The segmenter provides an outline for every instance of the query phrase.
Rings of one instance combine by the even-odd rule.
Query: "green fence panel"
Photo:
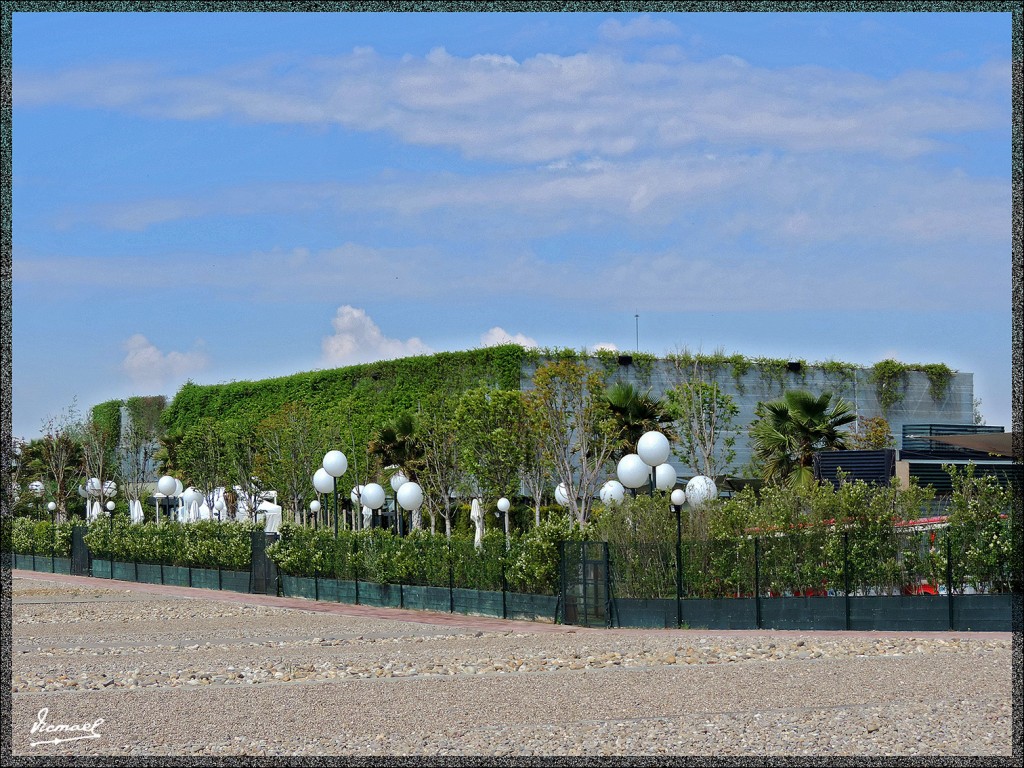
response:
[[[1012,595],[1007,593],[1000,594],[964,595],[954,595],[953,604],[954,628],[960,631],[1012,631]]]
[[[220,576],[218,570],[214,569],[191,568],[191,586],[195,588],[220,589]]]
[[[161,566],[157,564],[137,563],[137,580],[141,583],[150,583],[159,584],[163,583],[161,571]]]
[[[555,622],[558,600],[556,595],[540,595],[511,592],[505,592],[507,618],[512,619],[551,622]]]
[[[93,559],[91,575],[94,577],[103,578],[110,578],[111,572],[111,563],[109,560],[97,559]]]
[[[751,629],[756,627],[756,607],[754,598],[714,598],[710,599],[682,599],[681,604],[682,622],[685,627],[711,629]]]
[[[180,566],[165,566],[163,568],[163,583],[166,584],[180,586],[190,586],[189,568]]]
[[[782,598],[761,598],[761,628],[774,629],[846,630],[845,597],[782,597]]]
[[[251,571],[221,570],[221,589],[243,593],[249,593],[250,589]]]
[[[669,599],[614,598],[612,602],[612,625],[622,627],[651,628],[676,628],[676,600]]]
[[[117,580],[130,581],[135,581],[135,567],[134,563],[117,561],[114,561],[113,566],[114,570],[113,574],[113,578]]]
[[[15,554],[15,567],[19,569],[28,570],[33,570],[33,559],[32,555]]]
[[[449,588],[445,587],[406,585],[403,588],[403,595],[404,607],[408,609],[444,612],[449,612],[450,602]]]
[[[455,613],[501,617],[503,615],[502,592],[496,592],[456,588],[452,594]]]
[[[289,576],[283,574],[280,576],[283,597],[299,597],[311,599],[315,599],[317,588],[313,578]]]
[[[63,574],[70,574],[71,570],[71,562],[70,558],[56,557],[52,559],[52,572]]]
[[[401,603],[400,587],[396,584],[379,584],[372,582],[361,582],[359,584],[359,600],[361,604],[380,607],[400,607]]]
[[[352,604],[356,603],[356,583],[352,581],[332,579],[320,579],[318,586],[319,600]]]

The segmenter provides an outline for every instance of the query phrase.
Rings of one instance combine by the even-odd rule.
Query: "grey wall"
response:
[[[778,399],[786,389],[805,389],[815,394],[830,390],[854,404],[859,415],[865,417],[883,416],[888,420],[898,448],[903,425],[932,423],[973,424],[973,373],[956,373],[949,385],[945,398],[938,402],[934,402],[929,392],[929,380],[923,372],[910,371],[904,399],[892,407],[888,413],[883,413],[876,396],[875,385],[869,380],[871,369],[858,369],[853,382],[812,365],[804,366],[799,373],[785,372],[780,383],[753,366],[737,383],[729,369],[720,369],[713,378],[722,391],[733,398],[740,410],[736,423],[736,455],[733,474],[742,475],[742,469],[752,457],[746,429],[755,418],[755,409],[759,401]],[[609,375],[609,383],[624,381],[658,396],[687,379],[670,360],[658,360],[647,370],[637,365],[617,366]],[[533,388],[532,378],[538,365],[525,362],[521,374],[521,386],[525,391]],[[681,478],[694,476],[695,471],[675,456],[671,460]],[[588,361],[592,368],[608,370],[595,358]]]

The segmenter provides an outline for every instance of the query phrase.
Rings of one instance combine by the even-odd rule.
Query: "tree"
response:
[[[129,502],[141,501],[149,481],[159,445],[159,433],[160,427],[159,414],[165,405],[165,399],[161,396],[154,398],[131,398],[126,403],[129,419],[127,424],[122,426],[122,433],[116,449],[117,465],[116,469],[122,490]]]
[[[227,462],[228,481],[225,485],[238,486],[248,508],[250,519],[255,515],[257,507],[261,501],[265,485],[262,478],[257,475],[258,465],[259,441],[255,424],[247,420],[237,419],[223,423],[225,454]],[[228,519],[234,519],[236,511],[235,507],[228,507]],[[211,488],[208,492],[208,504],[213,492]]]
[[[661,431],[672,443],[678,439],[671,417],[661,399],[652,397],[650,391],[641,392],[629,383],[619,382],[607,389],[606,398],[614,420],[617,441],[613,453],[613,458],[617,459],[634,451],[641,436],[648,431]]]
[[[256,461],[256,474],[265,480],[269,486],[278,489],[284,506],[292,512],[296,522],[306,524],[307,502],[312,499],[311,473],[321,460],[318,423],[307,406],[302,403],[287,403],[260,423],[257,430],[259,445]]]
[[[882,417],[857,417],[854,427],[847,439],[847,447],[851,449],[872,450],[894,448],[896,444],[888,421]]]
[[[608,407],[603,373],[588,367],[585,363],[572,360],[550,361],[539,368],[534,377],[534,389],[527,393],[528,405],[538,423],[544,458],[556,480],[565,485],[569,512],[580,527],[586,525],[596,490],[617,443],[616,425]]]
[[[735,420],[740,410],[730,395],[721,391],[715,381],[709,381],[705,369],[699,361],[695,361],[692,374],[688,380],[667,391],[665,395],[667,412],[677,423],[682,456],[695,472],[713,478],[731,471],[735,455]]]
[[[204,418],[186,430],[176,442],[175,458],[177,471],[182,474],[182,483],[193,486],[205,493],[207,506],[212,509],[214,501],[213,495],[216,488],[229,485],[228,459],[226,442],[221,432],[220,424],[211,418]],[[229,512],[233,515],[234,509],[229,506]]]
[[[369,454],[378,460],[381,468],[392,466],[398,466],[407,478],[415,481],[423,456],[423,449],[417,438],[417,423],[413,413],[408,411],[400,414],[392,421],[379,428],[369,443]]]
[[[480,496],[487,508],[502,496],[513,496],[518,494],[519,471],[524,461],[525,446],[522,439],[526,417],[522,394],[516,390],[504,390],[483,387],[463,392],[455,412],[455,419],[461,462],[474,493]]]
[[[116,474],[116,462],[115,453],[117,437],[107,425],[90,416],[84,424],[81,431],[85,473],[91,479],[95,478],[100,482],[94,493],[95,500],[105,512],[105,503],[108,498],[108,484]],[[116,489],[109,496],[116,494]]]
[[[444,520],[446,537],[450,538],[455,509],[454,494],[464,483],[455,423],[450,414],[454,405],[449,399],[442,396],[434,399],[420,415],[420,442],[423,450],[421,483],[424,493],[424,505],[431,517],[431,533],[435,531],[436,517],[439,513]]]
[[[526,494],[534,500],[535,526],[541,526],[540,510],[545,492],[549,486],[551,478],[550,471],[544,455],[544,444],[537,413],[526,405],[528,401],[524,400],[524,419],[521,437],[523,452],[519,477]]]
[[[77,493],[76,486],[81,482],[84,459],[82,444],[81,425],[78,418],[74,403],[56,417],[50,417],[43,422],[43,436],[40,441],[37,469],[44,473],[48,482],[53,499],[57,505],[55,517],[59,520],[69,519],[69,508]]]
[[[754,462],[759,465],[765,482],[801,484],[813,481],[813,456],[816,451],[842,449],[846,447],[846,435],[839,429],[855,420],[856,416],[850,404],[839,398],[833,405],[831,392],[824,392],[819,397],[801,389],[786,392],[781,400],[759,403],[755,412],[757,417],[750,428]]]

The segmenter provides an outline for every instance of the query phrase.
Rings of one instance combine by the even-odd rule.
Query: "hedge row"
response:
[[[571,527],[567,519],[556,519],[543,522],[525,534],[514,533],[508,543],[503,532],[496,530],[484,532],[481,549],[477,549],[472,538],[457,535],[448,540],[444,535],[417,530],[401,538],[386,530],[340,531],[337,538],[329,529],[312,529],[288,523],[282,525],[280,539],[268,549],[268,554],[284,575],[333,578],[343,580],[364,580],[384,584],[398,583],[498,591],[504,588],[510,591],[537,594],[554,594],[558,588],[558,541],[583,537],[578,528]]]

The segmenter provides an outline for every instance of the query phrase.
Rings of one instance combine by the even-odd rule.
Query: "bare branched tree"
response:
[[[677,422],[681,456],[695,472],[713,478],[730,471],[735,458],[734,446],[736,441],[735,420],[740,411],[731,396],[721,390],[714,378],[698,358],[687,371],[677,362],[676,374],[678,385],[666,392],[667,410]]]
[[[77,486],[81,483],[84,460],[82,447],[81,426],[78,416],[74,401],[70,406],[58,415],[47,418],[42,424],[41,459],[57,508],[54,515],[58,521],[70,519],[69,508],[77,494]]]
[[[587,523],[593,500],[616,444],[615,426],[605,396],[604,373],[589,368],[583,361],[560,360],[547,363],[539,368],[534,377],[534,388],[527,396],[539,429],[545,460],[556,479],[566,487],[569,513],[581,528]]]

